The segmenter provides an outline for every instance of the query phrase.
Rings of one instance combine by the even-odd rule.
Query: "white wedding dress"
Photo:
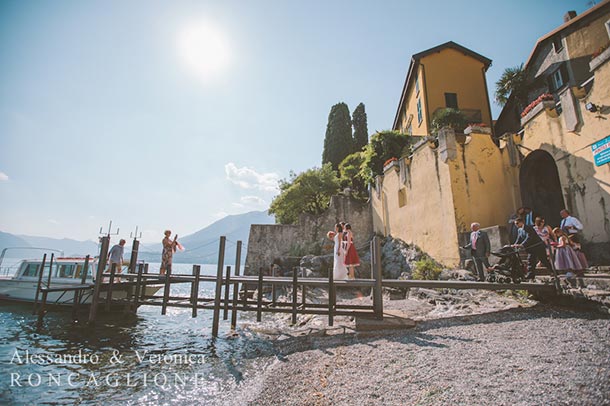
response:
[[[347,267],[344,263],[345,250],[343,249],[342,242],[342,233],[337,233],[333,239],[334,240],[333,259],[334,257],[333,266],[333,280],[340,280],[347,279],[348,273]],[[340,255],[336,255],[338,251]]]

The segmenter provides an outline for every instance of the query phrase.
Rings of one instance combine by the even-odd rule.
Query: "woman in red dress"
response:
[[[353,232],[352,231],[351,226],[348,222],[345,226],[346,251],[344,263],[349,268],[348,277],[350,279],[355,279],[355,267],[360,265],[360,261],[354,242]]]

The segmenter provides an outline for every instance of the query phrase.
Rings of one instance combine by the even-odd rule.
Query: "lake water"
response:
[[[236,337],[229,337],[229,321],[221,321],[219,338],[211,339],[212,311],[199,309],[197,318],[192,318],[190,309],[167,308],[167,315],[161,316],[161,307],[141,306],[136,315],[120,314],[99,316],[94,326],[86,325],[86,315],[81,315],[79,324],[71,321],[71,311],[51,311],[45,316],[43,328],[36,330],[36,316],[32,315],[32,306],[0,303],[0,351],[2,367],[0,371],[0,404],[18,405],[23,404],[204,404],[219,401],[237,384],[256,371],[265,366],[261,356],[274,354],[271,344],[242,332]],[[172,295],[189,296],[190,284],[172,285]],[[201,283],[200,296],[213,297],[214,283]],[[174,273],[190,274],[193,266],[174,263]],[[216,265],[202,265],[202,274],[212,275],[216,273]],[[253,320],[254,314],[239,313],[238,322]],[[159,264],[150,264],[150,272],[157,272]]]

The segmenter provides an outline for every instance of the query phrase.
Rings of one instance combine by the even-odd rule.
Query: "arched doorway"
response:
[[[559,213],[565,206],[560,181],[556,164],[552,156],[547,152],[543,150],[536,150],[527,155],[521,165],[519,177],[522,202],[523,206],[532,208],[534,214],[545,218],[547,224],[553,227],[559,226],[561,219]]]

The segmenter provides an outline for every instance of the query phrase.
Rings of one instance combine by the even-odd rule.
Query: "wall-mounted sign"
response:
[[[610,162],[610,135],[605,138],[591,145],[593,155],[596,166],[600,166]]]

